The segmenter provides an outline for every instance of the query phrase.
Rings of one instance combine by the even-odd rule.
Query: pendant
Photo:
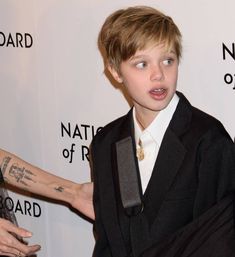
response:
[[[141,140],[139,140],[138,145],[136,152],[136,155],[139,161],[142,161],[143,160],[145,156],[144,155],[144,151]]]

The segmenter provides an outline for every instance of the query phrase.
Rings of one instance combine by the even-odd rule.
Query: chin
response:
[[[168,105],[170,102],[170,101],[165,102],[167,101],[162,102],[164,103],[159,104],[153,108],[153,110],[158,112],[165,109]]]

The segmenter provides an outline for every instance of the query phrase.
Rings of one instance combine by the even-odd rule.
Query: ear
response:
[[[109,64],[107,67],[113,78],[119,83],[123,83],[123,80],[120,74],[113,66]]]

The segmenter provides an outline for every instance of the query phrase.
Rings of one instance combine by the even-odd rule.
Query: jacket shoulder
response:
[[[92,144],[101,143],[99,142],[105,141],[108,139],[112,138],[120,132],[120,128],[125,120],[127,119],[127,115],[124,115],[112,121],[103,127],[94,137],[92,141]]]
[[[194,127],[194,124],[196,128],[203,134],[204,134],[210,131],[215,133],[216,134],[221,134],[229,137],[228,133],[221,122],[216,118],[209,114],[195,107],[192,107],[192,122]]]
[[[190,103],[182,93],[179,92],[180,100],[171,122],[171,127],[173,130],[182,140],[185,139],[187,140],[188,138],[194,142],[198,142],[206,138],[212,140],[218,140],[219,138],[223,138],[230,141],[231,139],[228,133],[221,122],[216,118],[209,114],[191,105]]]
[[[180,92],[178,92],[179,95],[181,100],[179,105],[178,120],[179,118],[180,120],[179,115],[184,113],[186,116],[190,117],[190,124],[189,122],[190,129],[193,129],[196,134],[204,134],[211,130],[216,130],[221,132],[227,134],[227,133],[223,125],[219,120],[208,113],[207,113],[192,105],[190,103],[184,95]]]

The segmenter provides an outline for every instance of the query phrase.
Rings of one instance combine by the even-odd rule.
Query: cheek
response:
[[[135,86],[132,82],[125,79],[123,80],[123,84],[126,90],[129,94],[133,94],[131,93],[134,92],[136,87]]]
[[[174,82],[176,84],[178,78],[178,74],[175,74],[172,78],[172,82]]]
[[[131,73],[127,75],[125,76],[124,74],[122,78],[123,78],[123,83],[127,89],[131,90],[138,87],[139,81],[140,81],[137,75],[131,74]]]
[[[176,69],[174,70],[169,72],[167,76],[169,82],[173,83],[171,84],[176,84],[178,77],[178,69]]]
[[[137,92],[142,92],[144,87],[142,86],[146,84],[143,80],[136,78],[134,79],[124,80],[123,83],[125,87],[130,94],[135,95],[139,93]]]
[[[141,95],[142,89],[141,85],[144,83],[141,83],[141,82],[137,80],[129,79],[126,78],[123,82],[123,84],[128,94],[132,99],[136,99],[136,96],[137,98],[140,93]]]
[[[175,84],[177,84],[178,76],[178,72],[177,72],[174,79],[175,80]]]

